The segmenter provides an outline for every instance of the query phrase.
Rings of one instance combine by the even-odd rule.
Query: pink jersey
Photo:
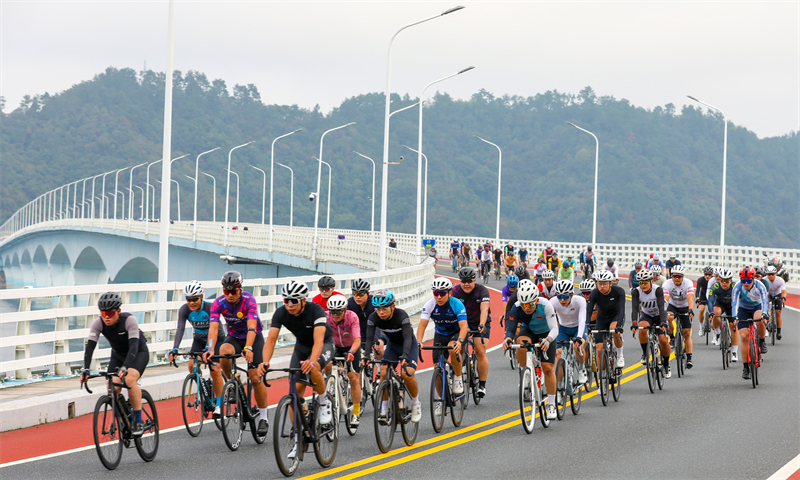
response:
[[[357,313],[346,309],[343,321],[338,323],[332,318],[329,311],[327,315],[327,323],[332,328],[335,347],[352,347],[355,338],[361,338],[360,322]]]

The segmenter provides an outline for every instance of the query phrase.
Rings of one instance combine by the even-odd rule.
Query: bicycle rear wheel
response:
[[[151,462],[155,457],[157,453],[159,444],[159,430],[158,417],[155,403],[147,390],[141,389],[142,399],[142,419],[144,423],[144,431],[141,437],[135,438],[135,446],[141,458],[147,462]]]
[[[604,348],[600,355],[600,360],[599,364],[600,366],[597,373],[597,377],[599,377],[598,386],[602,403],[606,407],[608,403],[609,374],[607,366],[609,361],[608,358],[608,354]]]
[[[770,320],[768,325],[770,333],[771,339],[771,343],[773,346],[775,345],[777,328],[776,317],[776,313],[774,303],[771,302],[770,309]]]
[[[757,342],[753,338],[753,332],[751,332],[749,354],[750,375],[752,383],[753,388],[756,388],[758,383],[757,380],[757,351],[759,348]]]
[[[610,372],[614,379],[614,382],[611,388],[614,401],[618,402],[621,392],[621,383],[622,378],[621,369],[619,369],[619,375],[617,372],[618,369],[613,365],[610,365]]]
[[[118,466],[121,459],[122,447],[123,426],[121,421],[117,416],[114,411],[111,398],[106,395],[102,395],[98,400],[95,406],[93,417],[93,431],[96,450],[101,461],[107,469],[113,470]]]
[[[354,405],[349,378],[345,378],[345,382],[342,383],[342,395],[345,400],[345,424],[347,432],[350,436],[354,436],[357,432],[358,426],[351,423],[352,417],[354,410]],[[362,401],[363,403],[363,396]]]
[[[337,451],[339,435],[337,426],[339,421],[338,416],[338,412],[334,412],[334,417],[331,423],[322,425],[319,420],[320,414],[314,414],[314,425],[313,425],[316,441],[313,446],[315,455],[319,464],[325,468],[331,465],[335,457]],[[333,395],[329,392],[325,392],[332,406],[336,406]],[[319,408],[318,403],[316,408]]]
[[[387,453],[391,448],[396,427],[396,415],[394,403],[389,396],[391,392],[390,385],[388,379],[380,382],[376,391],[374,401],[376,405],[374,417],[374,430],[377,444],[382,453]],[[382,412],[382,403],[385,397],[388,400],[386,412]]]
[[[285,476],[291,476],[295,473],[300,461],[300,454],[301,446],[296,444],[299,436],[296,433],[294,422],[295,422],[292,402],[293,398],[291,395],[286,395],[280,401],[276,409],[273,430],[273,442],[276,461],[281,472]],[[288,458],[293,449],[295,454],[293,458]]]
[[[731,358],[730,348],[731,344],[730,337],[730,333],[729,329],[727,325],[722,325],[720,341],[720,346],[722,353],[722,357],[723,369],[725,370],[728,368]]]
[[[550,424],[550,421],[547,417],[547,409],[545,404],[545,400],[548,394],[544,380],[542,375],[541,381],[541,385],[537,392],[538,398],[535,398],[538,406],[538,413],[540,421],[543,427],[548,428]],[[540,380],[534,380],[538,383]]]
[[[434,369],[432,377],[430,392],[430,412],[433,429],[437,433],[439,433],[443,427],[444,419],[446,412],[446,404],[444,400],[445,396],[445,391],[442,371],[438,365]]]
[[[658,368],[658,359],[654,355],[652,345],[652,343],[648,341],[645,354],[648,386],[651,393],[655,393],[656,383],[656,371]]]
[[[451,419],[455,427],[459,427],[463,420],[463,416],[467,401],[468,392],[465,384],[464,391],[458,396],[457,396],[451,392],[452,407],[450,407]],[[451,374],[455,375],[451,364],[448,368]]]
[[[407,446],[411,446],[415,443],[418,432],[419,423],[411,422],[410,418],[412,405],[412,400],[408,390],[404,387],[399,389],[403,395],[403,408],[397,408],[402,414],[403,419],[408,419],[401,424],[402,435]]]
[[[683,375],[683,355],[684,357],[683,348],[683,336],[681,331],[676,327],[675,344],[675,352],[676,368],[677,374],[679,378]]]
[[[557,419],[562,421],[566,411],[567,393],[566,387],[568,379],[566,375],[566,363],[564,357],[558,360],[555,372],[557,381],[556,394],[556,401]]]
[[[221,407],[223,419],[223,436],[226,444],[230,450],[234,451],[238,449],[242,441],[243,423],[243,414],[238,393],[238,383],[234,380],[228,380],[224,385],[223,390]]]
[[[519,393],[520,412],[522,419],[522,424],[523,428],[527,434],[532,433],[535,421],[535,411],[532,369],[527,365],[522,371],[522,375],[520,376]]]
[[[203,421],[205,416],[204,412],[202,395],[200,391],[201,386],[198,385],[197,378],[194,374],[188,374],[183,384],[181,397],[182,411],[185,426],[190,436],[197,437],[202,429]]]

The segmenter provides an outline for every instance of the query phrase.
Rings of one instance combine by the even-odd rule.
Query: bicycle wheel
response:
[[[616,368],[615,364],[615,360],[616,356],[612,356],[611,362],[608,367],[609,369],[610,378],[614,380],[614,382],[611,386],[612,395],[615,402],[618,402],[620,396],[621,382],[622,377],[621,370]]]
[[[338,413],[334,411],[334,417],[332,423],[322,425],[319,420],[319,415],[314,415],[314,433],[317,440],[313,445],[315,455],[320,466],[326,468],[331,465],[335,457],[337,451],[339,435],[338,434]],[[329,401],[335,406],[335,401],[334,397],[330,392],[326,392]]]
[[[203,421],[205,416],[204,411],[202,394],[200,391],[200,387],[197,382],[197,377],[193,374],[189,374],[185,379],[182,389],[181,400],[183,417],[185,426],[190,436],[197,437],[202,429]]]
[[[230,450],[234,451],[238,449],[242,441],[243,423],[243,413],[240,407],[238,391],[238,383],[234,380],[228,380],[223,387],[221,411],[223,418],[223,436],[226,444]]]
[[[555,372],[557,380],[556,395],[556,401],[557,419],[562,421],[566,410],[567,394],[566,385],[568,380],[566,374],[566,363],[564,357],[558,360]]]
[[[258,445],[263,444],[266,440],[268,432],[260,436],[257,432],[258,423],[260,422],[260,413],[256,401],[254,391],[254,387],[248,379],[247,386],[247,403],[249,411],[249,416],[251,420],[249,422],[250,429],[254,440]]]
[[[375,396],[376,410],[374,417],[374,429],[377,443],[379,448],[382,453],[387,453],[391,448],[396,427],[396,415],[394,403],[389,397],[391,390],[388,379],[379,383]],[[384,398],[388,399],[385,413],[384,415],[382,404]]]
[[[759,348],[756,341],[752,338],[753,336],[751,331],[749,354],[750,375],[752,383],[753,388],[757,388],[757,349]]]
[[[522,374],[520,378],[519,391],[520,412],[522,419],[522,426],[527,434],[532,433],[535,421],[535,412],[532,370],[527,366],[522,369]]]
[[[651,393],[655,393],[656,383],[656,371],[658,367],[658,359],[654,357],[652,343],[648,342],[646,346],[646,350],[645,354],[648,386]]]
[[[443,427],[444,419],[447,408],[444,399],[446,394],[444,384],[443,373],[438,364],[434,369],[431,382],[430,395],[430,412],[433,429],[438,434]]]
[[[676,326],[675,345],[675,351],[676,369],[678,377],[682,377],[683,373],[683,337],[682,332],[678,331]]]
[[[770,314],[770,320],[768,325],[768,329],[770,333],[771,340],[771,344],[774,346],[775,345],[777,328],[775,307],[773,302],[771,301],[769,316]]]
[[[578,415],[580,408],[582,400],[582,385],[578,383],[575,373],[578,367],[577,360],[576,362],[573,356],[573,363],[571,379],[568,380],[572,382],[572,394],[570,394],[570,403],[573,415]]]
[[[607,367],[609,361],[608,358],[608,354],[604,348],[600,355],[600,366],[598,370],[597,375],[599,378],[598,388],[600,392],[601,401],[604,406],[607,406],[608,401],[609,373]]]
[[[509,360],[512,371],[516,369],[515,363],[516,357],[515,353],[510,349],[509,349],[507,350],[506,351],[506,356]]]
[[[144,422],[144,431],[141,437],[135,438],[135,446],[141,458],[146,462],[151,462],[155,457],[157,453],[159,444],[159,430],[158,417],[155,403],[147,390],[141,389],[142,399],[142,419]]]
[[[453,394],[451,394],[451,397],[453,405],[450,407],[451,419],[455,427],[459,427],[462,423],[464,410],[467,402],[467,391],[463,391],[461,395],[457,397]],[[448,369],[452,372],[452,366]]]
[[[548,394],[546,386],[544,382],[543,375],[540,370],[539,376],[540,376],[541,385],[538,391],[538,398],[533,398],[537,401],[538,409],[538,415],[541,423],[543,427],[548,428],[550,424],[550,420],[547,417],[547,409],[545,404],[545,400]],[[538,384],[539,380],[536,380]]]
[[[482,398],[478,395],[479,377],[477,361],[477,356],[473,348],[473,350],[470,356],[470,381],[473,386],[472,391],[473,401],[476,406],[480,404]]]
[[[96,450],[101,461],[106,468],[113,471],[120,463],[122,451],[122,437],[123,427],[122,422],[117,416],[114,411],[111,398],[106,395],[102,395],[98,400],[95,406],[93,417],[93,431]]]
[[[299,450],[303,448],[296,444],[298,437],[294,425],[295,421],[291,395],[286,395],[280,401],[276,409],[273,428],[273,442],[276,461],[281,472],[285,476],[290,476],[294,474],[300,462]],[[295,449],[295,456],[289,459],[288,455]]]
[[[725,370],[728,368],[730,360],[730,339],[729,337],[730,333],[727,325],[722,325],[721,331],[720,344],[720,348],[722,352],[722,359],[723,369]]]
[[[345,424],[347,432],[350,436],[354,436],[357,431],[358,426],[351,424],[351,419],[354,409],[354,405],[351,390],[351,386],[349,382],[349,378],[347,378],[345,382],[342,383],[343,397],[346,403],[345,407]],[[364,401],[362,396],[362,402]]]
[[[410,422],[412,400],[408,391],[404,386],[397,391],[402,391],[403,397],[403,408],[398,408],[398,411],[403,413],[403,418],[409,420],[401,423],[401,431],[406,445],[411,446],[415,443],[418,432],[419,423]]]

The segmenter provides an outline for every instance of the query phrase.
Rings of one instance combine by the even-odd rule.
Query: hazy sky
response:
[[[417,96],[427,83],[473,64],[477,69],[436,86],[456,98],[467,98],[482,87],[494,94],[531,95],[553,89],[574,94],[589,84],[598,95],[612,95],[646,108],[673,103],[680,109],[690,95],[723,109],[730,120],[766,137],[800,130],[800,2],[467,2],[456,0],[449,2],[277,2],[175,1],[175,69],[203,71],[210,79],[222,78],[228,85],[254,83],[266,104],[295,104],[310,108],[318,103],[326,112],[351,95],[385,91],[388,41],[397,28],[461,4],[468,8],[403,31],[394,43],[392,91]],[[6,113],[17,107],[24,94],[57,93],[110,67],[166,70],[168,3],[164,1],[1,1],[0,92],[6,99]]]

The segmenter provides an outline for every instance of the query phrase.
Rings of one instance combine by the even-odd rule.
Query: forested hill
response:
[[[438,234],[494,236],[497,187],[497,149],[474,138],[475,134],[501,146],[503,153],[501,237],[582,241],[591,239],[595,139],[566,124],[567,120],[591,131],[599,137],[598,242],[716,244],[719,240],[723,124],[721,118],[687,105],[678,113],[672,104],[647,110],[609,96],[596,96],[589,86],[576,95],[550,91],[532,97],[494,96],[482,89],[465,102],[437,93],[425,107],[423,152],[429,157],[428,232]],[[378,162],[376,208],[379,213],[384,101],[382,92],[347,99],[330,113],[290,106],[269,105],[269,92],[259,92],[254,85],[227,87],[223,80],[209,81],[203,74],[175,72],[172,145],[175,157],[191,152],[190,158],[173,163],[173,177],[181,184],[182,220],[192,217],[193,187],[194,159],[198,153],[217,147],[221,149],[202,158],[200,169],[217,177],[217,220],[224,218],[225,173],[228,150],[253,139],[256,143],[233,152],[232,169],[241,175],[241,222],[260,222],[263,176],[247,164],[269,170],[271,140],[300,127],[303,131],[275,143],[275,160],[295,169],[295,225],[313,225],[313,203],[306,199],[316,185],[320,135],[326,130],[352,121],[358,124],[327,134],[322,158],[333,165],[331,227],[370,229],[372,165],[352,152],[357,151]],[[0,118],[3,193],[0,197],[0,222],[29,200],[49,189],[95,174],[161,158],[164,73],[110,69],[60,94],[26,97],[19,108]],[[726,244],[800,248],[800,151],[797,132],[762,140],[749,130],[729,123]],[[388,195],[388,228],[393,231],[414,232],[416,156],[401,145],[417,146],[418,112],[413,109],[392,116],[390,160],[406,157],[400,165],[391,165]],[[289,173],[275,166],[275,223],[289,224]],[[201,174],[198,219],[212,219],[212,181]],[[323,175],[319,224],[325,226],[327,179]],[[414,103],[416,99],[393,95],[392,110]],[[144,169],[139,167],[133,181],[144,185]],[[176,197],[173,192],[173,219],[177,219]],[[140,201],[137,190],[135,205],[138,218]],[[235,218],[235,202],[231,202],[231,219]],[[127,172],[119,177],[127,187]],[[160,176],[160,165],[150,171]]]

